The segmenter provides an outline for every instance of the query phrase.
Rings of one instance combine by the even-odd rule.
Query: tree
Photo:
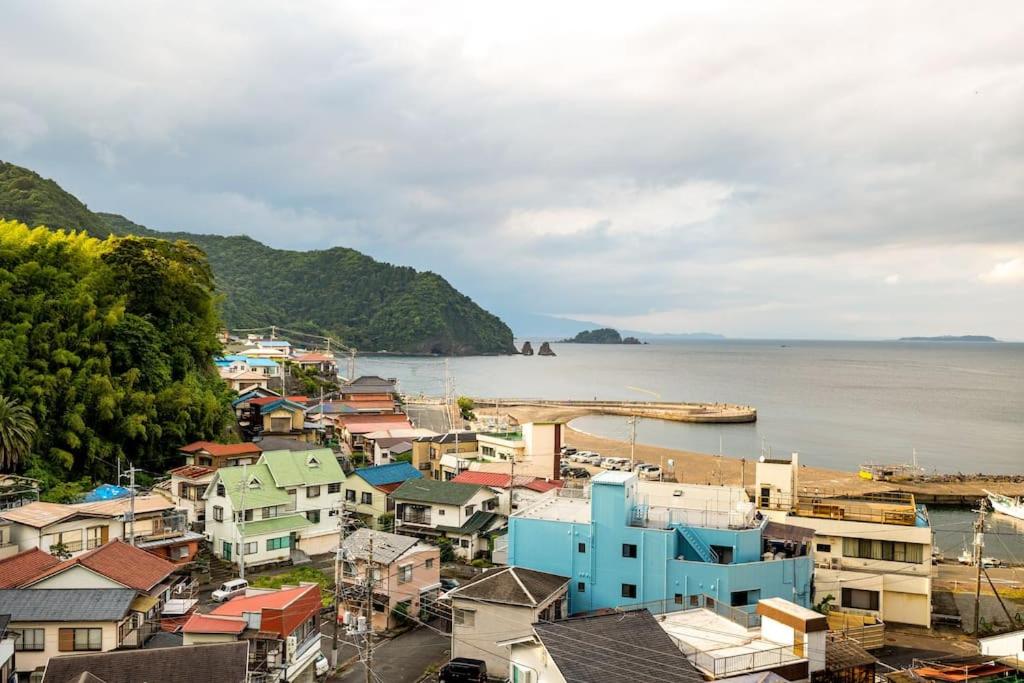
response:
[[[36,423],[28,407],[22,404],[16,399],[12,399],[0,394],[0,471],[14,471],[20,462],[26,459],[31,451],[37,428]]]
[[[463,420],[471,420],[475,418],[474,409],[475,406],[472,398],[464,396],[460,396],[457,400],[457,404],[460,410],[461,416]]]

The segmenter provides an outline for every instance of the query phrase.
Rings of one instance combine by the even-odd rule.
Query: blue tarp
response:
[[[131,492],[126,488],[108,484],[103,484],[85,495],[84,502],[96,502],[116,499],[129,496]]]

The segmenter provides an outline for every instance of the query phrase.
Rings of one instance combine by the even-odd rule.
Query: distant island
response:
[[[920,336],[902,337],[897,341],[924,342],[984,342],[989,343],[998,342],[999,340],[993,337],[985,335],[943,335],[941,336]]]
[[[605,344],[630,344],[637,345],[642,343],[638,338],[631,336],[623,338],[617,330],[610,328],[602,328],[593,330],[579,332],[575,337],[562,340],[562,343]]]

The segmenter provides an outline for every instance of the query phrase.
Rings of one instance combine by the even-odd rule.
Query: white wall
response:
[[[511,647],[511,656],[512,664],[521,670],[530,672],[529,683],[566,683],[566,680],[549,656],[546,650],[542,645],[529,643],[531,644],[516,644]]]
[[[979,639],[980,654],[984,655],[1000,657],[1005,656],[1014,656],[1024,659],[1024,631],[1015,631],[1008,633]]]

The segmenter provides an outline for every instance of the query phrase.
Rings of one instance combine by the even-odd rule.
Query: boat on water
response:
[[[994,511],[1020,520],[1024,520],[1024,499],[1020,498],[1013,498],[984,490]]]

